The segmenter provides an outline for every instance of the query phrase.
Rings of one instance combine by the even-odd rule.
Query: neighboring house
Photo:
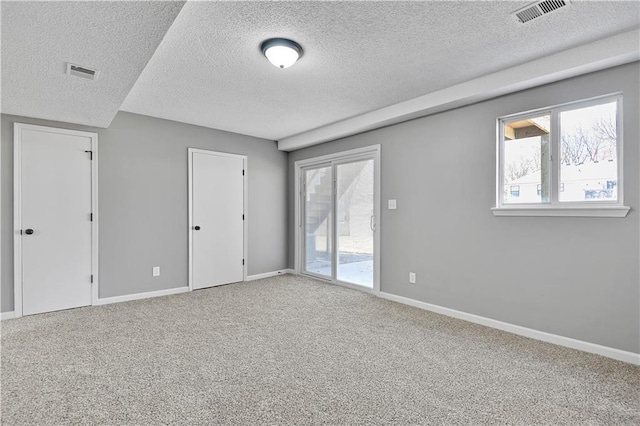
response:
[[[617,160],[612,160],[598,162],[587,162],[577,165],[563,164],[561,168],[560,197],[562,201],[604,200],[617,200]],[[537,170],[513,181],[505,185],[505,203],[541,203],[542,186],[541,171]]]

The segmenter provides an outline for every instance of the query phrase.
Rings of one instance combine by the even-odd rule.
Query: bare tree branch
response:
[[[617,139],[615,118],[611,117],[607,117],[594,122],[590,128],[579,127],[576,131],[569,134],[563,134],[561,138],[561,154],[562,162],[566,164],[581,164],[586,161],[591,162],[595,162],[604,161],[616,158],[616,147]]]
[[[521,156],[518,160],[507,163],[505,172],[507,179],[511,182],[536,171],[540,170],[541,164],[541,154],[539,150],[532,155],[526,156]]]

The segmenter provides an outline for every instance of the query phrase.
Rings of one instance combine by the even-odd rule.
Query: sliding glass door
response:
[[[305,236],[305,257],[304,272],[331,278],[333,269],[332,242],[332,166],[324,166],[304,170],[305,194],[304,210],[305,214],[304,222]]]
[[[337,229],[336,237],[337,261],[337,280],[373,288],[374,238],[375,221],[374,210],[374,174],[373,159],[364,160],[335,165],[336,177],[337,211],[336,225]]]
[[[299,232],[303,231],[302,237],[298,239],[302,246],[299,252],[302,257],[301,272],[340,283],[373,289],[375,280],[376,218],[376,162],[374,154],[343,158],[308,165],[299,169],[301,187],[299,208],[301,209]]]

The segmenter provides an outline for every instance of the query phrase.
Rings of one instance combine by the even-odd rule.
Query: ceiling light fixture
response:
[[[273,38],[267,40],[262,43],[261,48],[262,52],[267,59],[275,66],[283,69],[291,66],[303,55],[303,49],[299,44],[291,40],[282,38]]]

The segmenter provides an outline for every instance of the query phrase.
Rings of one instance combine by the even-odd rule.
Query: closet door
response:
[[[244,223],[245,219],[244,202],[245,160],[243,156],[199,150],[190,150],[191,178],[190,202],[191,278],[192,289],[196,289],[243,281],[245,268],[244,245]]]
[[[22,301],[22,314],[26,315],[92,305],[92,139],[98,136],[91,133],[29,125],[15,124],[15,158],[16,180],[15,184],[17,213],[16,222],[16,269],[19,273],[17,291]]]

